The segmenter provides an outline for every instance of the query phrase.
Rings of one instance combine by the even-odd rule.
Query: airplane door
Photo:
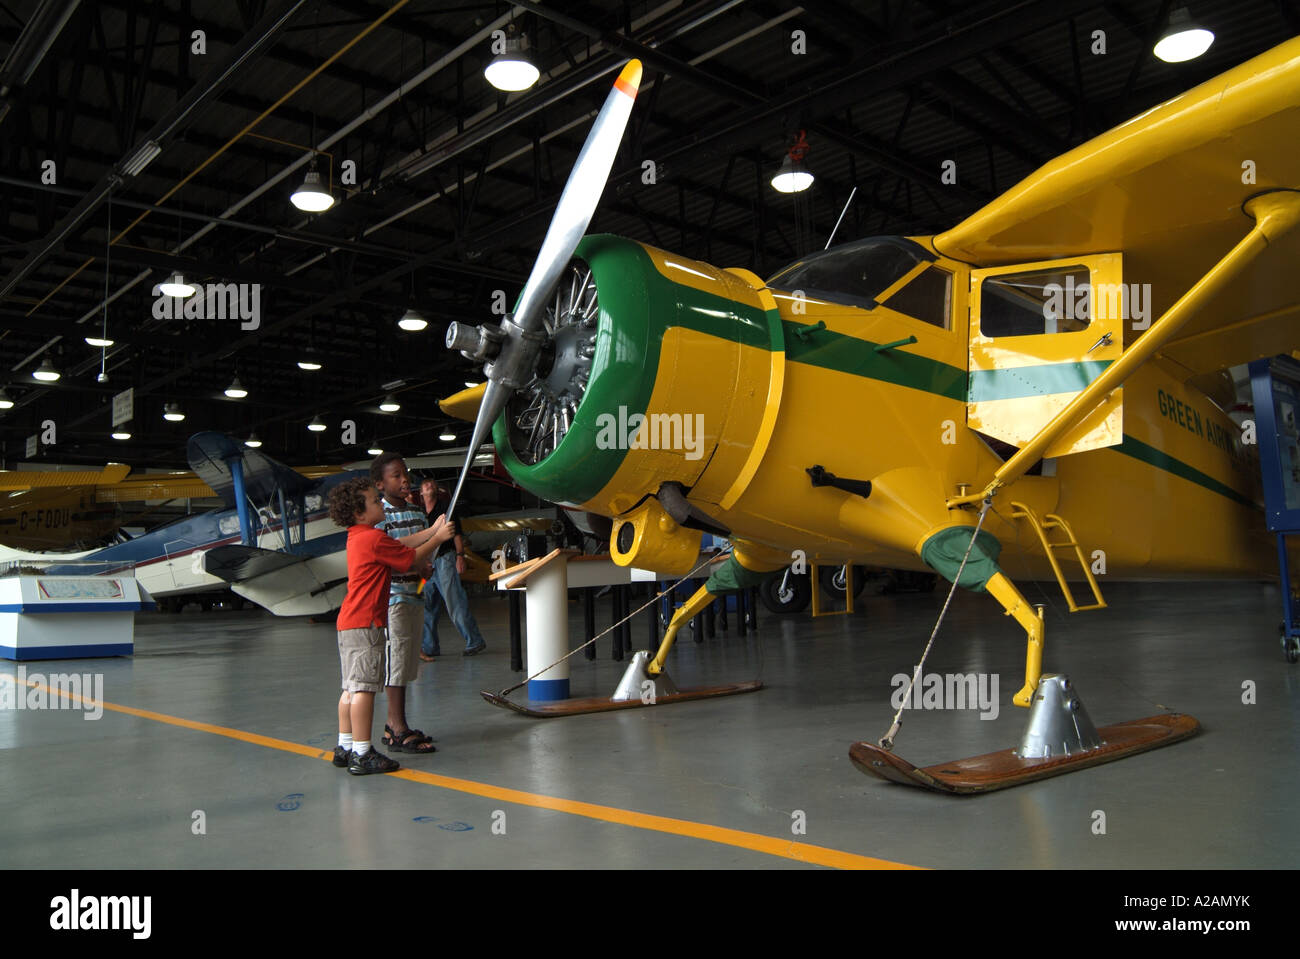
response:
[[[967,424],[973,429],[1020,448],[1122,354],[1129,293],[1122,284],[1122,254],[1113,253],[971,271]],[[1045,451],[1046,458],[1119,444],[1122,440],[1122,389],[1116,389],[1089,416]]]

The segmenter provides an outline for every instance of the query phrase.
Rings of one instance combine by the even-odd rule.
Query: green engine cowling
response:
[[[743,451],[752,445],[757,426],[752,393],[766,384],[752,382],[766,366],[744,356],[756,347],[768,356],[781,335],[777,310],[764,310],[754,277],[750,279],[613,235],[592,235],[581,240],[570,270],[559,284],[547,323],[548,344],[540,357],[534,382],[514,396],[494,425],[493,438],[504,466],[519,484],[542,498],[616,517],[632,509],[669,481],[688,489],[704,480],[715,486],[728,484]],[[740,382],[747,383],[748,394],[740,397]]]

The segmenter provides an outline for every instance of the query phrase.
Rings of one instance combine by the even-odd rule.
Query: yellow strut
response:
[[[681,608],[677,610],[669,624],[657,653],[646,669],[647,675],[656,676],[662,673],[666,658],[675,640],[676,634],[683,624],[687,622],[710,604],[716,598],[702,585]]]
[[[1013,698],[1014,704],[1026,708],[1030,706],[1041,675],[1043,648],[1045,628],[1041,612],[1030,605],[1006,576],[1000,572],[989,579],[986,585],[987,591],[994,596],[1025,630],[1028,637],[1024,686]]]

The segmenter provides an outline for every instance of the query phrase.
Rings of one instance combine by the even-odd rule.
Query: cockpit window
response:
[[[924,248],[901,237],[875,237],[813,254],[784,268],[767,281],[769,288],[792,292],[799,290],[806,296],[871,309],[877,305],[877,297],[921,262],[933,261],[933,257]]]

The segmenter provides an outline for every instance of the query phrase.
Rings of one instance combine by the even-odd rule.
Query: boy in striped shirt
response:
[[[419,667],[419,647],[423,626],[424,602],[418,591],[420,581],[429,571],[427,562],[423,560],[406,573],[393,575],[391,580],[388,617],[387,669],[385,679],[388,713],[383,743],[396,752],[425,754],[437,751],[430,738],[420,730],[409,728],[405,712],[406,686],[417,679]],[[411,502],[411,484],[404,459],[395,452],[385,452],[375,457],[370,466],[370,476],[383,498],[384,518],[375,527],[409,547],[417,540],[423,541],[428,524],[425,511]]]

